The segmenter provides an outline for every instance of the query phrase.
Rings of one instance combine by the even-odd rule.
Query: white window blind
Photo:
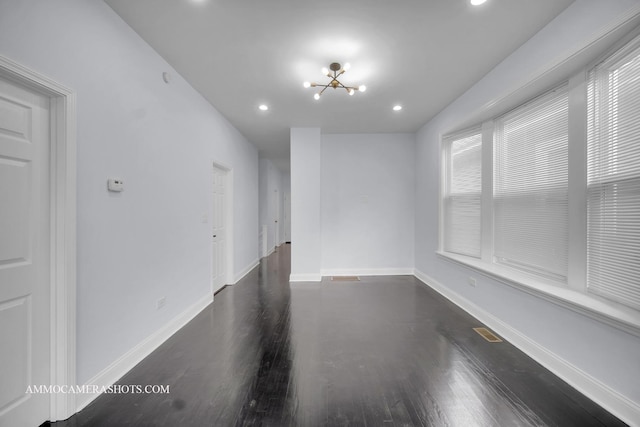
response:
[[[480,130],[461,137],[455,137],[445,140],[446,172],[443,219],[444,223],[443,249],[448,252],[456,253],[480,258],[481,244],[481,150],[482,140]]]
[[[494,262],[503,264],[557,280],[566,281],[568,261],[568,93],[565,85],[499,118],[495,124],[494,154]]]
[[[588,291],[636,308],[640,308],[640,38],[632,42],[589,72],[588,91],[587,198],[587,287]]]

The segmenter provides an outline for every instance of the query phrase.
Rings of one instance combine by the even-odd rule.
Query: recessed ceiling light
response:
[[[258,108],[262,111],[266,111],[270,108],[267,105],[263,104],[261,104]]]
[[[471,5],[480,5],[486,2],[486,0],[470,0]]]
[[[402,110],[402,106],[400,105],[395,105],[393,108],[394,111],[398,111]]]

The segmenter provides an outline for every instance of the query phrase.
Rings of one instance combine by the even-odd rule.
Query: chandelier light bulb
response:
[[[261,104],[258,108],[262,111],[267,111],[269,109],[267,105],[263,104]]]
[[[480,5],[486,2],[486,0],[470,0],[471,5]]]
[[[402,106],[400,105],[395,105],[393,108],[394,111],[398,111],[402,110]]]
[[[352,86],[343,84],[339,79],[350,68],[350,64],[346,63],[343,65],[337,62],[332,62],[329,67],[324,67],[320,70],[331,80],[326,84],[320,83],[306,81],[302,85],[306,88],[310,87],[314,88],[318,87],[321,90],[314,95],[314,99],[319,100],[322,94],[328,89],[344,89],[350,96],[354,95],[356,91],[360,91],[364,92],[366,89],[366,85]]]

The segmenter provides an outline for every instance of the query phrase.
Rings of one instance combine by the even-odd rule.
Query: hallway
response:
[[[289,283],[290,245],[283,245],[236,285],[224,288],[207,308],[119,381],[124,385],[170,385],[170,394],[104,394],[68,421],[51,424],[56,427],[105,426],[375,426],[615,426],[625,425],[506,342],[488,343],[471,328],[483,325],[411,276],[364,277],[361,281],[333,281],[325,277],[321,283]]]

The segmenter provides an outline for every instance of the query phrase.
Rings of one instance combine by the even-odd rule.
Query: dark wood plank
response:
[[[52,424],[57,427],[148,426],[565,426],[621,426],[625,424],[567,385],[507,342],[489,343],[471,329],[482,324],[410,276],[364,277],[358,282],[325,280],[321,283],[289,284],[290,246],[284,245],[236,285],[226,288],[215,296],[216,301],[120,380],[120,384],[169,384],[170,395],[152,394],[103,395],[68,421]]]

